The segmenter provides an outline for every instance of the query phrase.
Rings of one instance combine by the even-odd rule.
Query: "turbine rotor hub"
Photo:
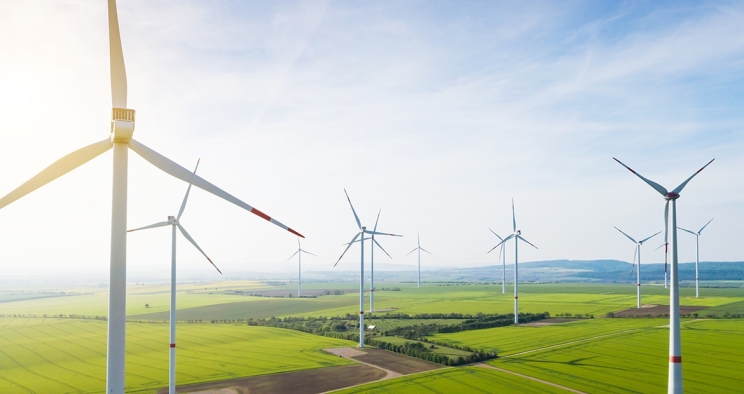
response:
[[[177,224],[177,219],[173,216],[168,216],[168,223],[171,224]]]
[[[113,108],[112,111],[111,134],[111,139],[112,143],[129,143],[132,138],[135,125],[135,110],[122,108]]]
[[[667,200],[675,200],[679,198],[680,196],[678,193],[670,192],[665,196],[666,201]]]

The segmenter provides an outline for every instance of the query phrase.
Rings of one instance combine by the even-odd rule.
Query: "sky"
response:
[[[344,194],[346,189],[363,224],[371,228],[380,209],[379,230],[405,236],[378,239],[394,260],[375,254],[380,263],[414,266],[417,232],[423,247],[434,254],[422,256],[423,269],[494,265],[498,255],[485,253],[498,242],[487,227],[503,236],[511,232],[511,200],[515,201],[517,226],[537,250],[519,245],[520,261],[563,259],[632,259],[634,245],[614,229],[613,225],[640,239],[663,229],[664,198],[611,159],[617,157],[640,173],[671,190],[712,158],[715,162],[688,184],[678,202],[678,225],[696,230],[715,217],[700,239],[702,261],[744,261],[740,239],[744,233],[744,5],[740,2],[607,2],[277,1],[273,2],[120,0],[118,6],[129,93],[128,107],[138,111],[134,138],[189,169],[200,159],[199,175],[305,235],[303,248],[318,255],[303,259],[304,270],[330,270],[357,228]],[[4,195],[65,154],[108,136],[111,110],[106,2],[75,0],[0,0],[0,115],[2,126],[0,194]],[[0,210],[3,270],[7,275],[108,272],[111,207],[111,151]],[[296,270],[295,261],[285,261],[297,249],[296,237],[204,191],[193,189],[181,223],[224,273]],[[133,228],[157,222],[177,213],[187,185],[129,153],[128,227]],[[128,235],[128,273],[169,271],[171,230],[163,228]],[[178,271],[203,273],[206,280],[221,278],[193,246],[178,237]],[[662,261],[662,234],[643,246],[643,261]],[[680,261],[694,261],[694,237],[680,232]],[[359,248],[352,247],[336,270],[358,270]],[[515,259],[511,242],[506,261]]]

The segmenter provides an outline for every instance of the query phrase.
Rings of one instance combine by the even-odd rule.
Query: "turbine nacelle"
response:
[[[178,224],[176,217],[172,216],[168,216],[168,224],[174,225]]]
[[[669,192],[663,197],[667,200],[675,200],[679,198],[681,196],[677,193],[673,192]]]
[[[135,125],[135,110],[123,108],[113,108],[112,111],[111,134],[111,143],[123,143],[128,144],[132,138]]]

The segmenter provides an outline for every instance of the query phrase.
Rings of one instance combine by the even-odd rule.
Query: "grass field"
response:
[[[563,385],[586,392],[603,393],[638,393],[661,392],[666,391],[668,362],[668,328],[654,328],[628,333],[624,333],[566,346],[493,361],[489,364]],[[683,374],[685,391],[696,393],[739,392],[744,385],[742,370],[741,355],[744,350],[744,320],[699,320],[686,322],[682,326]]]
[[[14,319],[2,318],[0,322],[0,393],[25,392],[48,393],[99,393],[105,389],[106,363],[106,322],[91,320],[59,319]],[[347,364],[352,362],[321,352],[323,348],[349,346],[349,341],[321,337],[290,330],[227,324],[178,324],[178,358],[177,383],[184,384]],[[167,386],[168,366],[168,325],[160,323],[127,323],[127,392],[150,392],[157,388]]]
[[[365,385],[350,389],[334,392],[340,394],[365,393],[370,394],[383,393],[410,394],[429,393],[492,393],[496,392],[515,393],[565,393],[565,391],[554,387],[501,372],[475,367],[462,367],[424,373]]]

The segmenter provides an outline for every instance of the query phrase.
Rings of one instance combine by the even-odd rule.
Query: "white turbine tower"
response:
[[[417,281],[418,285],[418,288],[420,288],[420,261],[421,251],[423,251],[430,254],[430,255],[434,255],[420,246],[420,235],[421,234],[417,233],[417,244],[418,246],[408,253],[405,256],[409,255],[415,251],[418,251],[418,277]]]
[[[661,232],[658,232],[640,241],[637,241],[621,230],[613,225],[613,227],[617,230],[624,235],[635,244],[634,259],[634,265],[637,257],[636,273],[637,279],[637,308],[641,308],[641,291],[640,272],[641,256],[640,252],[640,248],[644,242],[655,236]]]
[[[678,228],[695,236],[696,238],[696,258],[695,271],[696,293],[696,298],[699,298],[699,272],[698,268],[699,262],[699,237],[704,229],[708,226],[713,219],[712,219],[704,225],[698,232],[695,232],[679,227]]]
[[[199,250],[215,268],[221,275],[221,272],[212,261],[196,243],[180,223],[180,219],[185,209],[192,184],[189,184],[177,216],[168,216],[168,221],[166,221],[127,231],[132,232],[147,229],[168,226],[172,227],[171,285],[170,302],[170,351],[169,358],[170,362],[169,367],[169,394],[176,394],[175,368],[176,368],[176,308],[176,227],[180,231],[185,238]],[[197,172],[195,167],[194,173]],[[197,162],[197,169],[199,163]]]
[[[504,250],[504,242],[503,244],[504,239],[492,230],[493,229],[488,228],[501,242],[501,246],[499,254],[499,258],[496,260],[502,260],[502,294],[505,294],[505,262],[506,258]],[[493,249],[486,253],[489,254]],[[503,254],[503,259],[502,257]]]
[[[291,258],[298,254],[298,297],[301,297],[301,259],[302,253],[305,253],[314,256],[318,256],[302,249],[301,246],[299,236],[297,240],[298,242],[298,250],[291,256],[287,259],[288,262]]]
[[[671,267],[670,316],[669,370],[668,375],[668,393],[683,393],[682,367],[680,330],[679,299],[678,256],[676,214],[676,200],[680,197],[680,193],[689,181],[715,160],[710,161],[673,190],[669,191],[662,186],[642,176],[615,158],[613,159],[630,171],[662,195],[666,201],[664,214],[665,220],[665,245],[668,241],[667,234],[670,226],[672,230],[671,238],[672,246]],[[669,207],[671,201],[671,219],[669,215]]]
[[[131,138],[135,127],[135,111],[127,108],[127,83],[115,0],[108,0],[109,37],[112,99],[112,117],[109,136],[105,139],[75,151],[63,157],[5,196],[0,199],[0,209],[6,206],[113,148],[113,158],[110,275],[107,356],[107,368],[106,393],[123,393],[125,378],[125,331],[126,301],[126,241],[128,149],[131,149],[154,166],[175,177],[211,193],[255,214],[260,217],[284,229],[301,236],[300,234],[217,187],[186,169],[135,140]]]
[[[347,199],[349,203],[357,225],[359,230],[359,231],[348,244],[346,248],[337,261],[334,267],[338,264],[346,252],[361,235],[360,242],[361,247],[360,270],[360,322],[359,320],[360,328],[359,348],[364,348],[364,246],[365,234],[372,236],[377,235],[396,236],[400,236],[400,235],[377,232],[375,227],[374,231],[367,230],[365,226],[362,226],[361,222],[356,213],[346,190],[344,189]]]
[[[494,250],[498,247],[502,245],[507,241],[513,238],[515,239],[515,257],[514,280],[514,319],[515,324],[519,324],[518,317],[518,239],[528,244],[536,249],[539,249],[521,236],[521,230],[517,230],[515,215],[514,202],[512,198],[513,228],[513,233],[505,238],[498,244],[492,248],[489,252]]]
[[[370,270],[371,274],[370,297],[370,312],[374,312],[374,290],[375,292],[374,283],[374,253],[375,245],[381,249],[388,257],[392,259],[392,258],[379,243],[378,243],[373,234],[371,237],[367,237],[363,239],[364,241],[371,240],[373,245],[370,247],[371,253],[371,268]],[[377,218],[373,232],[376,231],[379,218],[381,210],[378,213]],[[357,240],[353,243],[360,242],[362,240]]]

